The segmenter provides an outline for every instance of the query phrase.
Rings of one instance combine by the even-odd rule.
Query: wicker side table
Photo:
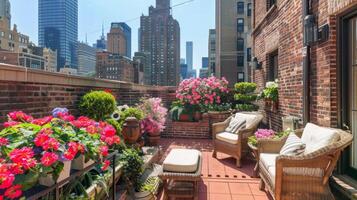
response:
[[[254,167],[253,173],[253,177],[256,178],[260,177],[259,176],[259,157],[258,148],[248,143],[248,147],[250,148],[251,152],[251,154],[256,161],[256,163]]]

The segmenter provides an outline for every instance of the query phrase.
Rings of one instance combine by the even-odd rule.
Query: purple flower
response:
[[[255,133],[256,138],[261,139],[266,138],[270,138],[274,136],[275,134],[275,132],[273,130],[269,129],[258,129]]]
[[[69,114],[67,113],[69,112],[67,108],[63,108],[57,107],[58,108],[54,108],[52,111],[53,118],[54,117],[56,117],[57,118],[59,113],[65,114]]]

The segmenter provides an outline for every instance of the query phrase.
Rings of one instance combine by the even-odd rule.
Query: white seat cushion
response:
[[[234,118],[239,119],[245,119],[246,121],[246,127],[249,128],[253,125],[255,120],[256,120],[258,116],[255,114],[240,113],[236,113]]]
[[[288,137],[284,145],[281,149],[280,151],[280,155],[282,155],[295,156],[303,154],[305,150],[306,145],[302,142],[302,141],[296,134],[292,133],[288,136]]]
[[[276,167],[276,158],[280,155],[278,154],[273,154],[265,153],[261,153],[259,158],[261,163],[262,164],[263,164],[265,168],[269,173],[271,177],[270,177],[272,182],[275,182]]]
[[[305,128],[301,138],[302,142],[306,144],[305,154],[308,154],[316,151],[327,146],[332,143],[338,141],[339,137],[335,130],[328,128],[321,127],[311,123],[308,123]]]
[[[232,144],[237,144],[238,142],[238,135],[236,134],[225,132],[217,134],[216,135],[216,139]]]
[[[166,171],[175,172],[192,173],[197,171],[198,167],[199,160],[201,156],[201,152],[197,150],[187,149],[172,149],[165,159],[163,163],[163,170]]]

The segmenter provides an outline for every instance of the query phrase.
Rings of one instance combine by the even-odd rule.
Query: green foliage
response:
[[[123,165],[123,175],[125,179],[128,186],[133,186],[137,192],[138,191],[139,191],[141,187],[140,179],[142,172],[142,166],[144,163],[143,158],[142,158],[137,150],[131,148],[127,148],[121,154],[119,159]]]
[[[174,121],[179,121],[181,115],[184,114],[189,115],[190,119],[190,121],[193,121],[193,115],[197,112],[201,112],[200,107],[197,105],[185,104],[179,101],[174,101],[171,106],[170,114],[170,118]]]
[[[232,109],[232,104],[230,103],[224,103],[220,104],[210,105],[205,105],[201,106],[201,110],[203,110],[205,112],[223,112],[228,111]]]
[[[235,89],[236,93],[234,96],[234,97],[237,102],[236,109],[240,111],[254,111],[258,110],[258,106],[252,104],[252,102],[256,101],[257,100],[257,96],[255,93],[257,87],[256,83],[244,82],[240,82],[242,83],[236,83],[235,85]]]
[[[270,100],[277,103],[279,94],[278,89],[278,83],[276,82],[268,82],[266,85],[266,86],[260,95],[260,97],[258,98],[263,99]]]
[[[120,118],[119,123],[122,125],[128,117],[134,117],[138,120],[140,121],[144,118],[144,114],[143,111],[137,108],[133,107],[130,107],[124,110],[125,111],[120,112]]]
[[[83,96],[80,103],[79,108],[81,114],[98,121],[107,119],[114,111],[116,107],[116,102],[115,97],[111,94],[107,92],[103,91],[92,91]]]
[[[159,183],[162,180],[158,177],[152,177],[148,178],[145,182],[146,183],[143,183],[139,191],[142,192],[147,191],[153,193],[155,192],[156,187]]]
[[[239,82],[241,83],[236,83],[235,86],[235,90],[237,93],[246,94],[250,93],[254,93],[257,87],[257,84],[256,83],[246,82]]]

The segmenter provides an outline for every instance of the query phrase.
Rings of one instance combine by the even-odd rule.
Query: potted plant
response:
[[[279,86],[277,81],[273,81],[275,82],[267,82],[265,87],[261,93],[259,98],[262,99],[264,99],[266,107],[267,107],[272,111],[274,111],[278,109],[278,99],[279,93],[278,89]]]
[[[242,83],[236,83],[235,86],[235,92],[234,99],[237,101],[236,108],[239,111],[257,111],[259,107],[256,105],[252,104],[252,102],[256,101],[257,97],[257,96],[255,93],[257,87],[256,83],[244,82],[240,82]]]
[[[180,101],[174,101],[172,104],[170,112],[170,117],[173,121],[188,122],[198,121],[201,120],[202,116],[202,115],[198,106],[196,105],[194,105],[186,104]]]
[[[138,107],[140,109],[143,111],[145,116],[141,123],[142,130],[143,132],[148,134],[149,142],[152,145],[157,145],[160,138],[161,133],[165,127],[166,118],[167,114],[167,110],[162,104],[162,100],[159,98],[144,98],[140,100],[141,102]]]

